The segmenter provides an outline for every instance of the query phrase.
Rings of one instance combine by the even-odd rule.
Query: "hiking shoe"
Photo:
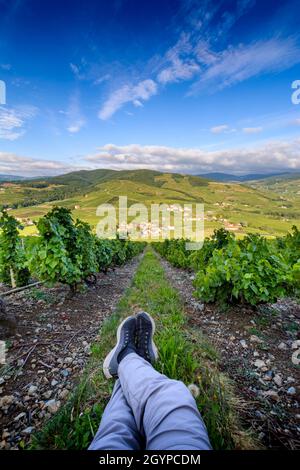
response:
[[[103,364],[103,371],[106,378],[118,377],[118,368],[119,364],[124,357],[128,354],[133,352],[137,353],[135,344],[136,328],[136,317],[132,316],[128,316],[119,326],[117,332],[117,342],[115,346],[109,353],[106,357]]]
[[[158,351],[156,345],[154,344],[153,337],[155,330],[155,322],[149,314],[145,312],[140,312],[137,316],[137,323],[136,340],[137,354],[144,358],[148,362],[152,363],[158,359]]]

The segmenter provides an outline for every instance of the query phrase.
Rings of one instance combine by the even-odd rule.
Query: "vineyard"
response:
[[[107,466],[136,470],[141,465],[191,464],[212,467],[220,460],[221,467],[288,466],[300,448],[300,0],[167,0],[159,1],[117,0],[59,1],[51,0],[0,0],[0,457],[1,469],[10,470],[14,461],[33,469],[66,461],[66,465]]]
[[[84,281],[88,282],[98,272],[106,272],[109,267],[121,265],[144,249],[144,244],[117,239],[113,240],[101,240],[93,234],[90,226],[78,219],[74,222],[70,210],[62,207],[55,207],[37,222],[39,236],[22,240],[20,236],[21,225],[15,218],[4,211],[0,220],[0,227],[2,231],[0,249],[0,276],[2,281],[12,287],[23,286],[29,283],[31,276],[50,285],[56,282],[68,285],[74,293],[82,286]]]
[[[299,393],[298,389],[299,357],[300,232],[295,226],[287,235],[271,239],[251,234],[239,239],[224,229],[216,230],[199,251],[186,251],[186,240],[168,240],[148,245],[121,239],[105,240],[97,238],[88,223],[73,219],[70,209],[55,207],[37,221],[38,236],[23,237],[21,224],[4,210],[1,217],[0,259],[1,295],[0,339],[6,340],[7,362],[0,371],[0,414],[2,426],[1,449],[85,449],[95,433],[114,384],[103,379],[102,361],[114,343],[116,326],[122,318],[141,309],[150,310],[157,323],[157,343],[161,354],[155,367],[172,378],[181,380],[197,392],[196,399],[215,449],[299,448],[300,444],[299,433]]]
[[[283,237],[270,240],[258,235],[249,235],[240,240],[235,239],[234,234],[223,229],[216,230],[211,238],[206,238],[202,249],[197,251],[186,251],[186,240],[166,240],[161,243],[154,244],[156,250],[164,257],[175,266],[186,269],[190,269],[196,271],[196,277],[194,283],[196,297],[205,302],[216,302],[224,306],[236,303],[246,303],[254,306],[265,302],[274,302],[279,298],[299,294],[300,284],[300,231],[294,226],[291,233]]]

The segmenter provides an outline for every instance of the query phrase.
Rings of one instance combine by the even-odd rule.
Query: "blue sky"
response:
[[[241,173],[251,172],[300,171],[300,106],[292,103],[292,83],[300,78],[300,5],[298,1],[238,0],[234,1],[156,0],[147,1],[121,0],[92,1],[64,0],[0,0],[0,80],[5,81],[7,92],[6,104],[0,106],[0,174],[51,175],[83,168],[102,168],[125,169],[145,168],[196,174],[214,171]]]

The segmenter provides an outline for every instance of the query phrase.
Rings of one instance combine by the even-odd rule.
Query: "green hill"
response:
[[[295,173],[293,174],[285,174],[285,175],[269,177],[258,181],[252,181],[249,183],[253,188],[263,190],[269,190],[277,193],[283,196],[287,195],[293,199],[299,199],[300,195],[300,173]]]
[[[0,184],[0,203],[12,208],[12,213],[23,220],[28,234],[36,231],[31,222],[43,215],[54,205],[61,205],[72,209],[74,216],[87,221],[95,227],[98,221],[96,214],[97,206],[103,203],[110,203],[117,206],[119,195],[127,196],[128,204],[143,203],[148,207],[153,203],[179,204],[190,203],[205,203],[205,226],[206,234],[210,234],[215,228],[224,227],[241,235],[247,232],[261,233],[273,235],[286,233],[294,225],[300,225],[300,195],[297,195],[296,188],[299,183],[298,179],[273,184],[262,180],[248,184],[216,182],[195,176],[146,170],[119,171],[99,170],[74,172],[56,177],[22,182],[6,183]]]
[[[37,205],[41,203],[64,200],[71,197],[81,197],[93,191],[99,192],[99,186],[100,184],[124,181],[146,185],[152,188],[158,188],[164,185],[164,175],[168,180],[168,174],[163,174],[157,171],[146,170],[118,171],[102,169],[88,171],[84,170],[53,177],[29,180],[24,182],[3,182],[0,186],[0,204],[15,209],[17,208]],[[185,181],[189,181],[191,185],[196,187],[208,184],[206,179],[188,175],[170,174],[170,181],[180,184]]]

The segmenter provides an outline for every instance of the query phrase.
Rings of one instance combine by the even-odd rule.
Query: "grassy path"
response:
[[[206,424],[212,444],[215,449],[253,448],[252,439],[242,431],[237,416],[235,403],[228,380],[218,371],[218,357],[216,352],[198,330],[187,325],[184,311],[178,294],[170,285],[158,258],[151,250],[147,250],[139,266],[131,286],[121,300],[114,314],[104,322],[100,332],[100,340],[93,345],[91,360],[83,379],[69,402],[48,424],[41,432],[34,437],[32,448],[39,449],[82,449],[87,447],[98,427],[103,410],[111,394],[113,382],[105,380],[102,371],[102,360],[115,343],[116,328],[122,318],[139,310],[144,309],[153,315],[157,326],[156,341],[161,355],[156,365],[157,369],[171,378],[182,380],[186,385],[195,384],[198,390],[197,404]]]

